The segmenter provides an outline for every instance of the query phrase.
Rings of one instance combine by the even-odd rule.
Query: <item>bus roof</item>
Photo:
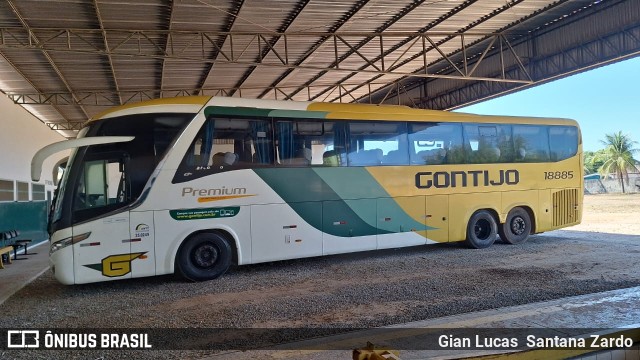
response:
[[[198,110],[208,102],[213,97],[209,96],[183,96],[179,97],[162,98],[138,102],[117,106],[104,111],[98,114],[87,121],[88,123],[108,117],[117,116],[115,113],[119,113],[124,111],[147,107],[153,107],[177,105],[185,105],[198,106]]]
[[[568,119],[529,117],[520,117],[496,115],[479,115],[466,113],[412,108],[400,105],[385,105],[342,103],[305,102],[237,98],[214,97],[208,96],[183,96],[185,97],[162,98],[124,105],[112,108],[101,113],[90,119],[87,123],[110,117],[141,112],[162,111],[170,106],[181,105],[194,111],[198,111],[207,104],[218,107],[225,107],[237,115],[255,114],[257,109],[264,110],[265,116],[271,111],[278,111],[276,116],[291,117],[300,117],[303,112],[314,113],[314,118],[362,120],[431,121],[452,122],[457,121],[507,123],[568,125],[577,126],[577,121]],[[288,112],[292,112],[290,116],[284,115]],[[148,108],[143,111],[139,108]]]

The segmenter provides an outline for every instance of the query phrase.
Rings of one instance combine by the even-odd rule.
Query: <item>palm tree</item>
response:
[[[605,135],[605,139],[600,142],[606,146],[601,153],[596,153],[593,160],[603,162],[598,171],[604,175],[612,173],[616,173],[621,185],[624,194],[624,186],[623,177],[628,186],[629,183],[628,170],[637,171],[636,165],[640,163],[638,160],[634,159],[633,155],[639,152],[640,150],[632,148],[637,142],[632,140],[629,136],[620,132]]]
[[[602,158],[605,150],[604,149],[600,149],[596,151],[583,151],[584,161],[584,168],[585,174],[593,174],[599,172],[599,168],[602,166],[604,161],[599,158]]]

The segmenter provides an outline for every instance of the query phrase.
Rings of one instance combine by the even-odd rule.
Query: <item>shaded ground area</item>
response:
[[[171,276],[68,287],[58,284],[48,272],[4,303],[12,312],[0,314],[0,328],[20,327],[163,328],[201,327],[206,328],[230,327],[255,328],[374,327],[571,296],[640,285],[640,231],[625,226],[624,220],[640,208],[640,197],[625,196],[633,205],[622,204],[609,214],[616,214],[621,219],[619,232],[636,232],[630,235],[564,230],[533,236],[526,243],[514,246],[498,243],[489,249],[471,250],[456,244],[445,244],[252,265],[235,268],[218,280],[201,283],[187,283]],[[25,354],[10,352],[11,358],[56,357],[72,357],[72,352],[46,352]],[[173,351],[162,353],[163,357],[197,357],[206,353]],[[590,213],[600,208],[587,196],[584,219],[589,219]],[[89,356],[117,358],[125,353],[101,353],[95,350]],[[153,352],[137,352],[135,357],[157,357]],[[617,204],[616,197],[601,198]],[[588,223],[575,228],[595,228]]]

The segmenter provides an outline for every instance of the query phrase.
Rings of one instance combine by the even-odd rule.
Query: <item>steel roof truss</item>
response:
[[[215,33],[199,32],[191,33],[192,39],[178,49],[173,42],[164,50],[151,34],[169,34],[174,31],[147,31],[131,30],[126,37],[112,48],[105,51],[97,51],[74,48],[74,43],[69,41],[63,47],[56,43],[47,43],[11,44],[3,41],[0,47],[37,48],[45,51],[65,51],[87,53],[96,53],[109,56],[147,57],[161,59],[169,58],[177,60],[196,61],[211,63],[228,63],[255,66],[259,65],[292,69],[354,73],[362,73],[374,75],[392,75],[408,77],[439,78],[488,81],[527,83],[531,82],[531,77],[520,79],[493,78],[470,75],[468,71],[459,68],[451,57],[442,50],[441,46],[451,40],[464,37],[464,33],[362,33],[278,33],[274,34],[252,33]],[[305,41],[332,39],[324,42],[325,46],[333,46],[333,51],[336,56],[333,66],[296,65],[296,59],[290,59],[289,50],[283,53],[272,46],[265,36],[275,36],[284,38],[285,34],[287,39],[296,38],[309,39]],[[412,57],[417,58],[434,49],[455,69],[458,75],[447,75],[398,71],[399,66],[394,65],[417,44],[422,44]],[[340,65],[343,60],[339,56],[342,51],[338,44],[345,44],[350,52],[356,48],[345,39],[349,37],[366,37],[377,38],[380,44],[379,54],[373,60],[358,51],[358,56],[364,60],[365,67],[345,67]],[[413,41],[412,45],[397,58],[392,58],[390,53],[384,49],[384,39],[394,40]],[[229,37],[229,48],[225,50],[219,47],[214,38],[222,35]],[[95,33],[95,30],[64,29],[55,31],[66,31],[69,38],[82,32]],[[502,41],[507,40],[500,33],[469,33],[468,35],[491,37],[502,37]],[[210,58],[206,49],[208,45],[213,46],[222,57]],[[276,55],[274,59],[262,56],[264,46]],[[506,42],[511,53],[524,70],[524,66],[512,47]],[[256,50],[260,56],[256,59],[249,59],[247,54],[256,52],[248,50]],[[195,47],[202,56],[194,56],[186,53]],[[446,36],[443,40],[437,42],[432,39],[433,36]],[[133,40],[134,47],[124,47]],[[245,41],[233,41],[232,38],[243,38]],[[379,60],[381,66],[372,66]],[[144,47],[143,43],[148,43],[152,47]],[[393,66],[384,66],[390,62]],[[426,47],[427,42],[432,46]],[[194,41],[197,37],[201,41]],[[38,39],[32,33],[33,38]],[[185,32],[174,32],[181,34]],[[170,39],[175,37],[164,37]]]

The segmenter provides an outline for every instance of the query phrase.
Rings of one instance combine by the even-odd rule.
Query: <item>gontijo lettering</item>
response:
[[[440,188],[477,186],[488,186],[515,185],[519,183],[520,179],[518,170],[511,169],[509,170],[500,170],[497,172],[491,172],[487,170],[454,171],[422,172],[415,173],[415,186],[420,189],[425,189],[433,187]]]

